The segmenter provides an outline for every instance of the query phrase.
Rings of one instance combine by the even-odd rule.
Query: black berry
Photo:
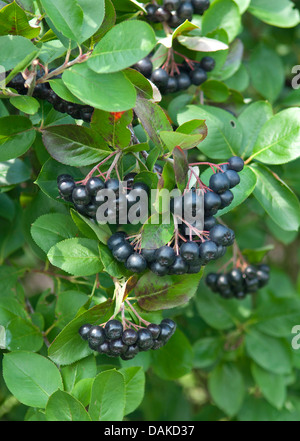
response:
[[[141,254],[137,253],[132,253],[128,258],[126,262],[126,268],[131,271],[137,273],[143,272],[147,267],[147,262],[145,258]]]
[[[107,339],[112,340],[118,339],[122,337],[123,329],[122,323],[115,319],[111,319],[113,320],[109,320],[105,325],[105,332]]]
[[[237,156],[232,156],[234,157],[229,158],[228,163],[228,169],[234,170],[234,171],[238,172],[242,171],[244,167],[244,163],[243,159]]]
[[[215,60],[211,57],[207,56],[202,59],[200,64],[201,68],[208,72],[212,71],[215,67]]]

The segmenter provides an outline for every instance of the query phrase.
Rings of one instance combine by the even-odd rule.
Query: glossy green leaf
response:
[[[24,351],[17,351],[4,354],[3,367],[3,374],[7,386],[13,395],[22,403],[28,406],[35,407],[45,408],[49,397],[58,389],[63,389],[61,376],[58,368],[48,359],[41,355],[35,353]]]
[[[279,225],[283,230],[292,231],[298,230],[300,222],[300,207],[299,200],[290,188],[275,174],[265,166],[256,164],[258,165],[250,167],[255,173],[257,177],[257,183],[253,193],[255,197],[275,223]]]
[[[91,402],[89,408],[89,413],[93,421],[122,421],[124,414],[126,402],[126,393],[124,376],[119,372],[115,370],[108,370],[103,372],[102,372],[95,377],[92,388]]]
[[[61,391],[63,390],[58,390],[50,396],[46,406],[45,413],[47,421],[91,421],[89,415],[82,404],[73,396],[67,392]]]
[[[107,111],[116,112],[129,110],[135,106],[136,98],[136,92],[134,87],[122,72],[116,72],[108,74],[99,74],[88,68],[85,62],[74,66],[65,71],[62,78],[67,87],[77,98],[93,107]]]
[[[299,22],[299,11],[295,7],[294,3],[289,0],[272,0],[271,4],[268,0],[251,0],[249,11],[255,16],[266,23],[270,25],[284,28],[288,28],[296,26]]]
[[[125,410],[124,414],[127,415],[132,412],[139,407],[144,397],[145,389],[145,376],[144,371],[142,367],[126,367],[119,370],[118,372],[122,373],[124,377],[125,381],[125,389],[126,401]]]
[[[41,333],[39,329],[30,322],[30,321],[20,317],[16,317],[8,323],[6,334],[6,346],[10,351],[23,350],[35,352],[39,351],[43,345],[44,341]]]
[[[270,164],[283,164],[297,159],[300,155],[300,125],[299,121],[300,115],[300,109],[296,108],[292,108],[281,111],[264,123],[254,145],[252,157],[263,163]]]
[[[4,7],[0,11],[0,35],[4,35],[8,34],[15,35],[19,35],[31,39],[38,37],[41,29],[40,27],[34,27],[30,26],[29,21],[25,12],[14,0],[13,2]]]
[[[165,276],[161,277],[155,275],[149,271],[140,278],[134,290],[135,295],[138,299],[138,303],[140,307],[148,311],[153,311],[172,308],[187,303],[195,294],[201,279],[202,274],[191,274],[180,276]]]
[[[5,161],[16,158],[24,154],[31,146],[34,140],[36,135],[34,130],[33,130],[31,121],[27,118],[23,116],[18,116],[13,115],[0,118],[0,162]]]
[[[96,46],[91,56],[88,61],[88,67],[98,73],[110,73],[119,71],[134,64],[149,54],[155,45],[156,41],[155,35],[150,25],[141,21],[133,20],[131,21],[124,21],[111,28]]]
[[[43,141],[49,153],[54,159],[64,164],[74,166],[84,166],[100,162],[103,157],[108,156],[111,151],[100,134],[90,128],[74,125],[60,125],[49,127],[43,130]]]
[[[202,21],[202,30],[205,35],[210,32],[216,29],[222,28],[227,32],[230,43],[236,37],[240,29],[241,19],[240,12],[238,7],[234,1],[230,0],[215,0],[208,10],[206,11]]]
[[[48,252],[47,256],[52,265],[56,266],[70,274],[77,276],[86,276],[95,274],[102,271],[103,267],[99,256],[98,245],[95,240],[83,238],[69,238],[71,239],[66,239],[52,246]]]
[[[78,230],[72,220],[69,216],[58,213],[49,213],[51,214],[46,214],[38,218],[33,224],[31,228],[31,235],[39,247],[47,254],[50,248],[62,240],[67,239],[74,237],[78,234]]]

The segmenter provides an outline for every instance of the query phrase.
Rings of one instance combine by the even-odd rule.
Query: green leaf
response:
[[[196,36],[187,36],[181,35],[177,37],[180,44],[191,50],[195,51],[204,52],[213,52],[221,50],[226,50],[228,49],[228,45],[218,40],[212,38]]]
[[[260,44],[255,48],[251,54],[249,62],[249,70],[253,86],[262,96],[271,102],[274,102],[279,95],[282,89],[284,83],[285,75],[284,67],[281,59],[275,50],[263,44]],[[269,69],[268,66],[272,66],[272,69]]]
[[[256,164],[257,165],[251,167],[257,176],[257,183],[253,193],[255,197],[275,223],[279,225],[283,229],[289,231],[294,231],[298,230],[300,221],[300,206],[299,201],[295,194],[292,191],[278,176],[265,166]]]
[[[81,8],[76,0],[67,0],[65,1],[59,0],[54,3],[49,0],[41,0],[42,5],[46,13],[59,31],[63,33],[63,35],[75,41],[77,41],[76,31],[81,28],[83,21],[83,12]]]
[[[95,274],[102,271],[103,267],[99,256],[98,245],[97,241],[91,239],[81,238],[70,238],[62,241],[51,247],[47,255],[51,264],[58,267],[66,272],[76,276],[86,276]]]
[[[273,250],[274,249],[274,245],[270,244],[265,246],[253,249],[251,249],[247,248],[243,249],[242,253],[246,258],[246,260],[254,264],[260,264],[267,253]]]
[[[296,8],[293,2],[289,0],[272,0],[271,4],[268,0],[251,0],[251,3],[249,7],[249,11],[255,16],[266,23],[273,26],[285,28],[295,27],[299,22],[299,12]]]
[[[173,151],[173,165],[175,177],[175,179],[178,189],[182,192],[183,192],[186,186],[189,168],[188,161],[185,153],[180,147],[176,146],[175,147]]]
[[[286,390],[285,377],[282,375],[278,375],[265,370],[255,363],[251,363],[251,371],[254,378],[263,395],[270,404],[278,409],[281,409],[286,399]]]
[[[245,345],[248,355],[261,367],[275,374],[289,374],[291,371],[291,360],[292,354],[287,342],[283,339],[275,338],[269,336],[251,328],[247,334],[245,340]]]
[[[242,157],[249,156],[252,154],[253,148],[256,143],[259,134],[262,128],[266,122],[272,118],[273,114],[273,110],[271,105],[266,101],[258,101],[248,105],[245,109],[240,115],[238,119],[243,129],[243,141],[240,148],[239,153]]]
[[[8,5],[4,7],[0,10],[0,35],[12,34],[13,35],[19,35],[31,39],[38,37],[41,29],[40,27],[32,27],[29,25],[27,16],[24,10],[14,1]]]
[[[79,328],[84,324],[90,323],[91,324],[103,323],[109,319],[112,314],[111,301],[109,300],[91,308],[87,311],[74,318],[56,337],[49,347],[48,352],[49,358],[59,365],[68,365],[88,356],[91,355],[92,351],[89,347],[86,341],[82,340],[78,332]]]
[[[217,337],[205,337],[196,341],[193,346],[194,354],[194,367],[199,369],[211,367],[213,365],[217,362],[222,354],[222,350],[224,342],[222,342],[221,338]]]
[[[219,298],[204,286],[203,284],[199,290],[199,294],[195,299],[196,307],[199,314],[202,319],[210,326],[215,329],[222,330],[230,329],[234,326],[237,321],[238,315],[238,306],[235,300],[226,300],[222,298]]]
[[[81,232],[88,238],[98,240],[104,244],[106,244],[108,239],[112,234],[108,224],[97,224],[88,218],[75,211],[75,210],[71,209],[71,215],[75,223]]]
[[[141,237],[141,248],[153,248],[155,249],[167,244],[172,238],[174,233],[174,223],[164,224],[154,224],[148,223],[143,226]],[[151,223],[151,218],[150,221]]]
[[[148,311],[156,311],[162,309],[169,309],[187,303],[195,294],[201,279],[202,273],[179,276],[165,276],[161,277],[155,275],[149,271],[140,278],[134,289],[135,296],[137,297],[139,306]]]
[[[101,135],[107,143],[115,149],[118,149],[126,147],[130,144],[131,138],[131,133],[127,126],[132,122],[133,114],[132,110],[125,112],[121,115],[96,109],[93,114],[91,123],[91,127]]]
[[[100,134],[90,128],[74,125],[60,125],[49,127],[43,130],[43,142],[49,153],[54,159],[61,163],[73,166],[84,166],[100,162],[104,157],[108,156],[111,151]]]
[[[160,132],[160,136],[166,146],[171,153],[175,147],[179,147],[184,150],[191,149],[199,145],[202,140],[203,140],[205,136],[206,130],[203,130],[203,132],[192,134],[181,133],[178,129],[174,132],[168,131],[164,131]],[[206,124],[202,122],[204,126]]]
[[[245,394],[245,387],[242,375],[236,366],[231,363],[221,363],[210,374],[208,383],[209,391],[214,401],[218,407],[231,417],[237,414],[243,402]]]
[[[61,376],[59,371],[55,364],[43,356],[35,353],[23,351],[17,351],[4,354],[3,365],[3,374],[6,385],[12,394],[22,403],[28,406],[35,407],[45,408],[50,395],[58,389],[62,389],[63,387]]]
[[[225,159],[237,154],[239,151],[243,134],[241,125],[235,117],[228,112],[222,109],[216,107],[204,105],[203,106],[189,105],[179,111],[177,118],[180,125],[192,119],[204,119],[208,129],[208,135],[198,147],[202,152],[210,158]]]
[[[136,92],[134,87],[123,72],[116,72],[108,74],[98,74],[87,67],[86,63],[73,66],[65,71],[62,78],[68,89],[79,99],[89,105],[96,108],[111,112],[116,112],[125,111],[131,109],[135,106],[136,98]]]
[[[35,46],[31,41],[26,38],[21,36],[6,35],[4,36],[0,36],[1,56],[1,65],[4,66],[6,71],[10,70],[14,68],[18,65],[22,63],[28,56],[29,58],[28,64],[30,62],[30,58],[35,57],[38,51]],[[25,68],[27,63],[26,62],[24,68]],[[18,73],[21,69],[15,73]]]
[[[102,372],[96,376],[92,388],[91,402],[89,408],[89,413],[93,421],[122,421],[124,414],[126,402],[126,393],[124,376],[119,372],[113,369]]]
[[[72,364],[67,366],[63,366],[61,369],[62,379],[63,377],[64,389],[68,392],[73,392],[75,385],[79,382],[84,379],[91,378],[93,379],[97,373],[97,369],[96,360],[93,354],[87,357]]]
[[[92,421],[88,414],[84,407],[75,397],[68,393],[60,390],[58,390],[50,396],[46,406],[45,413],[47,421]]]
[[[78,231],[72,220],[69,216],[63,214],[57,213],[51,213],[40,216],[33,224],[31,228],[31,234],[34,240],[41,249],[47,254],[51,247],[64,239],[68,239],[73,237],[77,235]]]
[[[142,367],[130,367],[126,368],[123,368],[118,371],[124,376],[125,382],[125,387],[126,403],[125,408],[124,415],[131,413],[139,407],[144,397],[145,389],[145,376],[144,371]]]
[[[85,41],[95,33],[101,25],[104,18],[104,0],[100,0],[96,2],[92,0],[67,0],[65,1],[59,0],[54,3],[50,0],[42,0],[41,3],[47,15],[53,23],[56,30],[62,33],[66,37],[77,42],[79,44]]]
[[[162,150],[166,147],[160,135],[160,132],[165,131],[172,131],[172,127],[165,113],[159,105],[139,96],[134,110],[140,121],[144,129],[147,133],[154,144]]]
[[[291,334],[291,330],[296,323],[300,322],[300,300],[297,298],[282,298],[280,299],[274,299],[266,305],[263,305],[256,310],[253,317],[256,322],[254,326],[259,331],[274,337],[289,337]]]
[[[256,141],[254,145],[252,158],[254,158],[261,162],[268,164],[283,164],[297,159],[300,155],[300,125],[299,121],[300,115],[300,109],[296,108],[291,108],[280,112],[271,118],[263,125]]]
[[[0,186],[8,186],[18,184],[26,181],[30,179],[31,171],[28,165],[23,161],[19,159],[10,159],[12,160],[5,161],[0,163]]]
[[[229,38],[229,42],[233,41],[236,36],[240,30],[241,22],[240,12],[238,6],[231,0],[215,0],[210,7],[205,13],[203,17],[202,24],[202,30],[205,35],[210,32],[216,29],[224,29],[227,33]]]
[[[96,46],[92,54],[87,63],[91,69],[98,73],[108,73],[117,72],[125,68],[129,67],[148,55],[156,44],[156,40],[154,32],[149,24],[145,22],[134,20],[129,21],[123,21],[110,29]]]
[[[56,326],[61,328],[67,325],[76,315],[80,308],[84,306],[87,302],[88,298],[86,294],[82,292],[73,290],[74,291],[64,291],[59,294],[56,305],[55,312],[58,321]]]
[[[201,90],[203,91],[206,98],[212,101],[217,102],[225,102],[229,97],[230,93],[229,89],[223,82],[215,80],[208,80],[201,86]]]
[[[28,114],[33,115],[38,112],[38,110],[40,106],[39,102],[34,98],[29,96],[16,96],[18,97],[14,97],[10,98],[10,103],[15,107],[21,111]]]
[[[77,382],[74,387],[72,391],[72,395],[83,404],[84,407],[90,406],[89,405],[91,397],[91,391],[94,379],[95,374],[92,378],[85,378]]]
[[[30,322],[30,321],[20,317],[16,317],[9,322],[7,327],[6,334],[6,346],[10,351],[23,350],[35,352],[39,351],[43,345],[44,341],[41,333],[39,329]]]
[[[88,238],[98,240],[104,244],[106,244],[108,239],[112,233],[108,225],[109,224],[97,224],[88,218],[84,216],[72,209],[71,210],[71,215],[75,223],[80,231]]]
[[[242,59],[243,61],[244,47],[242,41],[239,39],[235,39],[231,44],[229,50],[228,55],[225,62],[221,68],[217,70],[216,77],[221,81],[225,80],[232,77],[239,69],[241,65]],[[233,89],[237,89],[234,86]],[[205,83],[202,85],[205,86]],[[220,89],[220,84],[219,87]]]
[[[83,105],[83,102],[74,96],[68,89],[65,85],[62,79],[53,79],[48,81],[52,90],[61,98],[69,102],[75,103],[78,104]]]
[[[35,130],[33,130],[31,121],[27,118],[23,116],[18,116],[13,115],[0,118],[0,162],[9,160],[20,156],[24,154],[31,146],[34,140],[36,135]]]
[[[24,305],[23,305],[14,298],[8,295],[10,291],[7,291],[4,296],[0,298],[0,322],[3,326],[7,326],[10,321],[18,317],[22,318],[26,320],[28,317],[25,310],[24,309]],[[8,270],[8,274],[12,274],[9,272]]]
[[[186,336],[178,328],[167,344],[158,350],[153,351],[152,355],[153,361],[153,368],[155,373],[164,380],[174,380],[187,374],[192,370],[193,364],[193,350]]]

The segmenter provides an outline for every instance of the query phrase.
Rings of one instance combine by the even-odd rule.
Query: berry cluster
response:
[[[103,189],[110,190],[114,193],[114,198],[111,202],[111,208],[107,208],[104,216],[108,219],[114,219],[117,225],[119,222],[119,215],[127,209],[127,215],[125,221],[129,223],[128,214],[129,209],[136,203],[139,197],[139,193],[143,192],[150,193],[148,185],[142,182],[134,182],[135,173],[129,173],[124,177],[125,187],[117,178],[111,178],[104,180],[97,176],[89,178],[86,183],[76,183],[73,177],[67,174],[60,175],[57,179],[57,183],[60,196],[65,200],[74,204],[74,208],[80,213],[90,218],[95,220],[97,211],[102,204],[106,202],[105,198],[98,197]],[[160,167],[158,164],[156,168]]]
[[[244,299],[247,294],[256,292],[268,283],[270,275],[270,270],[269,266],[265,264],[262,264],[257,266],[251,265],[247,265],[243,270],[239,268],[233,268],[230,272],[222,274],[212,273],[208,274],[205,281],[212,291],[220,294],[224,298],[228,299],[234,297],[238,299]]]
[[[169,340],[176,330],[176,323],[170,319],[163,319],[159,325],[151,323],[146,327],[139,327],[137,330],[132,327],[124,326],[118,319],[111,319],[103,325],[97,325],[85,324],[80,327],[79,333],[83,340],[87,340],[89,347],[93,350],[111,357],[120,357],[124,360],[129,360],[134,358],[139,352],[146,351],[151,349],[155,350],[164,346]]]
[[[222,257],[226,252],[227,247],[234,243],[235,237],[233,230],[217,222],[214,216],[221,209],[229,205],[233,199],[233,194],[230,189],[236,186],[240,181],[238,172],[242,170],[244,165],[243,160],[238,157],[231,157],[227,163],[219,167],[219,172],[212,175],[209,182],[209,186],[204,194],[204,229],[198,229],[196,221],[192,226],[182,217],[181,233],[178,233],[179,241],[174,246],[166,245],[156,249],[139,248],[138,235],[134,240],[134,244],[131,243],[125,232],[120,231],[112,235],[108,240],[107,245],[117,261],[124,263],[126,268],[133,273],[140,273],[148,269],[158,276],[192,274],[200,272],[202,266],[206,265],[211,261]],[[170,210],[175,216],[178,214],[177,203],[181,210],[183,206],[195,216],[195,210],[199,207],[197,199],[200,197],[195,190],[175,199],[171,199]],[[186,226],[190,231],[186,235]],[[187,201],[183,202],[186,197]]]
[[[153,64],[149,56],[144,58],[131,67],[135,69],[153,82],[158,88],[162,95],[166,95],[188,89],[192,85],[199,86],[207,80],[207,73],[212,71],[215,66],[215,61],[212,57],[204,56],[200,62],[186,59],[181,65],[174,62],[170,70],[166,65],[153,70]]]
[[[39,83],[35,85],[32,96],[36,98],[48,101],[52,105],[54,109],[62,113],[67,113],[75,119],[80,119],[86,122],[90,122],[94,108],[90,106],[77,104],[67,101],[58,96],[51,88],[49,83]],[[21,73],[19,73],[11,80],[8,86],[16,90],[19,94],[24,95],[28,94],[28,89],[24,85],[25,81]],[[54,77],[52,78],[61,78],[61,74],[60,76]],[[37,78],[41,77],[37,74]]]
[[[210,0],[164,0],[162,6],[152,3],[146,5],[146,9],[147,13],[146,18],[149,22],[158,23],[167,23],[170,27],[175,28],[182,24],[186,20],[192,21],[193,14],[203,15],[205,11],[209,8],[210,4]]]

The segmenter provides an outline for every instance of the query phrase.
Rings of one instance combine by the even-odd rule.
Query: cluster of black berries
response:
[[[40,83],[36,85],[33,91],[33,97],[44,100],[48,101],[52,105],[54,109],[62,113],[67,113],[75,119],[80,119],[86,122],[90,122],[94,108],[90,106],[77,104],[67,101],[58,96],[51,88],[49,82],[45,83]],[[8,86],[16,90],[19,94],[24,95],[28,94],[28,89],[24,87],[25,80],[20,72],[11,80]],[[61,78],[61,75],[60,75],[52,78]],[[41,75],[37,75],[38,79]]]
[[[192,21],[193,14],[203,15],[205,11],[209,8],[210,4],[210,0],[164,0],[162,5],[158,5],[154,3],[147,4],[145,8],[147,12],[146,19],[150,22],[159,23],[166,22],[170,27],[175,28],[182,24],[186,20]]]
[[[148,185],[142,182],[134,182],[134,179],[137,174],[132,172],[127,174],[124,178],[125,186],[117,178],[112,178],[105,180],[98,177],[92,177],[84,184],[82,183],[76,184],[72,176],[65,174],[58,176],[57,183],[60,196],[66,201],[73,203],[76,210],[80,213],[92,219],[96,220],[96,216],[98,208],[107,201],[106,197],[101,198],[101,190],[112,190],[115,199],[111,201],[110,208],[107,208],[104,214],[107,219],[113,219],[115,224],[118,224],[121,216],[123,216],[122,223],[130,223],[128,217],[128,212],[133,205],[137,203],[142,192],[150,193],[150,189]],[[162,171],[161,165],[156,164],[154,169]],[[137,212],[136,216],[140,216]],[[124,220],[124,214],[126,217]]]
[[[265,264],[262,264],[257,266],[249,265],[243,270],[236,268],[232,269],[230,272],[223,274],[211,273],[206,276],[206,284],[210,287],[213,292],[219,293],[222,297],[227,299],[231,298],[244,299],[247,294],[256,292],[268,283],[270,275],[270,270],[269,266]]]
[[[233,199],[233,194],[230,189],[236,186],[240,181],[238,173],[244,166],[243,160],[237,156],[229,158],[228,163],[221,166],[221,170],[211,176],[208,189],[204,194],[204,229],[200,227],[199,232],[204,231],[206,235],[200,239],[197,233],[197,222],[191,225],[192,229],[195,233],[192,241],[190,234],[186,233],[187,224],[183,222],[180,226],[182,238],[179,242],[179,250],[177,254],[173,246],[165,245],[159,248],[135,250],[134,246],[129,241],[125,232],[121,231],[113,234],[108,240],[107,245],[117,261],[124,263],[126,268],[133,273],[140,273],[148,269],[158,276],[172,275],[195,274],[200,272],[202,266],[206,265],[211,261],[221,258],[226,252],[227,247],[234,243],[235,235],[233,230],[218,223],[214,217],[220,209],[230,205]],[[194,216],[201,205],[197,199],[200,197],[196,190],[171,200],[170,211],[177,216],[182,207]],[[184,216],[183,210],[179,214]],[[183,202],[185,198],[189,199]]]
[[[79,333],[83,340],[87,340],[89,347],[93,350],[111,357],[120,357],[124,360],[128,360],[132,359],[140,352],[147,351],[151,349],[155,350],[164,346],[169,340],[176,330],[176,323],[170,319],[163,319],[159,325],[152,323],[146,327],[142,327],[136,330],[131,327],[123,328],[122,323],[115,319],[111,319],[104,326],[85,324],[80,327]]]
[[[161,67],[153,70],[153,65],[149,56],[144,58],[131,67],[142,73],[147,78],[151,80],[158,88],[162,95],[166,95],[188,89],[192,85],[198,86],[204,83],[207,79],[207,73],[212,71],[215,66],[215,61],[211,56],[204,56],[200,62],[192,60],[188,62],[184,61],[182,64],[178,64],[177,68],[173,74],[169,74],[165,68]]]

